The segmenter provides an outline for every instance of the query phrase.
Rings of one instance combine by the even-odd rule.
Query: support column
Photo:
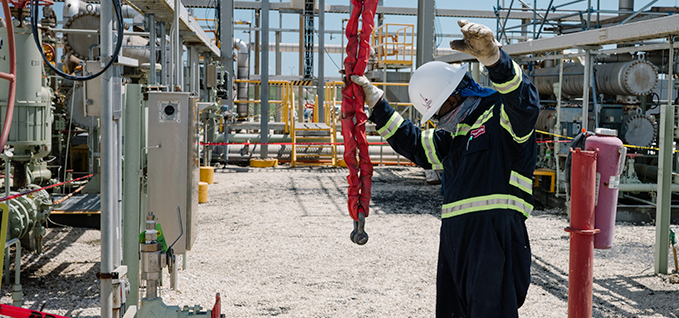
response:
[[[149,85],[155,85],[156,83],[156,31],[155,14],[149,13],[146,16],[146,29],[149,33],[149,45],[150,55],[149,76],[148,81]]]
[[[172,36],[173,36],[173,54],[172,58],[174,67],[173,72],[175,75],[174,80],[172,84],[174,86],[178,85],[181,87],[182,78],[181,80],[182,73],[181,70],[182,43],[180,42],[179,27],[179,9],[181,6],[181,0],[174,0],[174,9],[173,28],[174,32]],[[175,92],[175,86],[170,90]]]
[[[261,22],[261,10],[257,9],[255,11],[255,48],[254,55],[255,59],[254,72],[255,75],[261,75],[261,65],[260,52],[262,52],[261,34],[260,30]],[[254,99],[261,99],[260,91],[261,85],[254,84]],[[254,103],[253,112],[253,116],[257,116],[259,113],[259,108],[257,103]],[[268,51],[268,47],[266,47],[264,51]],[[263,3],[261,8],[264,8]],[[260,76],[260,80],[262,79]]]
[[[265,47],[261,51],[262,60],[261,77],[261,114],[260,118],[261,124],[261,155],[262,159],[267,159],[268,155],[268,145],[265,144],[268,142],[269,120],[269,51],[268,47],[269,43],[269,0],[262,0],[262,45]]]
[[[275,52],[276,68],[275,73],[278,77],[282,75],[282,54],[280,50],[280,44],[282,41],[282,31],[275,31]],[[282,99],[282,85],[276,85],[276,95],[275,97],[277,101]],[[275,122],[282,122],[282,111],[278,110],[275,115]],[[282,15],[283,14],[279,13],[279,29],[282,29]]]
[[[656,215],[655,266],[655,273],[668,274],[668,269],[669,226],[670,224],[671,204],[672,166],[674,126],[674,116],[675,112],[673,103],[673,60],[674,58],[673,37],[670,37],[668,72],[668,104],[661,107],[661,115],[659,147],[658,164],[658,193]]]
[[[590,72],[592,59],[591,58],[590,49],[585,49],[585,54],[584,58],[585,62],[584,71],[583,90],[582,119],[582,127],[580,128],[587,130],[588,128],[588,116],[589,98],[591,78],[591,74]]]
[[[190,92],[200,96],[199,85],[198,81],[199,79],[198,61],[199,61],[198,55],[198,51],[196,46],[189,46],[189,57],[188,61],[189,71],[189,80]]]
[[[124,146],[125,158],[124,167],[123,202],[124,206],[123,213],[123,263],[128,269],[127,275],[130,285],[130,292],[127,298],[127,307],[137,305],[139,298],[139,251],[140,247],[138,237],[140,230],[140,220],[141,164],[140,160],[142,145],[141,132],[142,122],[141,87],[137,85],[128,85],[126,89],[125,126],[124,135],[129,137],[124,139]]]
[[[435,30],[434,25],[435,21],[434,0],[418,0],[418,4],[416,50],[416,66],[418,67],[425,63],[434,60],[434,34]]]
[[[226,76],[227,99],[226,104],[231,109],[236,109],[233,105],[234,96],[233,87],[234,70],[233,65],[234,64],[233,55],[233,1],[218,1],[219,11],[220,59],[225,72],[229,75]]]
[[[167,48],[167,39],[166,28],[166,24],[164,21],[159,23],[159,29],[160,47],[160,51],[161,71],[160,69],[161,77],[161,85],[165,86],[169,85],[168,72]]]
[[[318,55],[319,59],[318,66],[318,84],[317,93],[318,103],[317,108],[319,121],[324,123],[325,119],[325,95],[324,84],[325,82],[324,77],[325,41],[324,34],[325,36],[325,13],[324,8],[325,4],[325,0],[318,0],[319,6],[319,26],[318,30],[319,42],[319,48]]]
[[[115,141],[114,136],[112,94],[113,89],[111,79],[113,70],[109,68],[100,78],[101,84],[101,163],[101,257],[100,273],[109,274],[114,270],[113,260],[114,220],[114,180],[115,174],[113,161],[115,156],[113,145]],[[113,11],[112,2],[104,0],[101,4],[100,28],[101,54],[102,62],[112,58],[112,49]],[[109,275],[103,275],[100,281],[101,311],[101,318],[112,318],[113,303],[112,290],[112,280]]]
[[[186,85],[184,68],[183,57],[183,36],[178,36],[177,42],[178,44],[176,48],[177,49],[176,53],[177,53],[176,61],[177,75],[177,83],[182,91],[186,91]]]

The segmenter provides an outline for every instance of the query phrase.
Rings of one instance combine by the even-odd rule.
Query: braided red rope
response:
[[[349,184],[348,193],[348,207],[350,215],[354,220],[358,221],[358,213],[364,213],[368,217],[371,188],[371,180],[373,169],[368,150],[368,143],[365,131],[365,125],[367,121],[367,116],[364,110],[364,92],[360,86],[348,80],[342,91],[342,130],[345,146],[344,159],[349,169],[350,174],[347,178]],[[353,7],[346,31],[348,42],[346,49],[347,55],[344,61],[345,73],[348,79],[353,75],[363,75],[368,61],[370,49],[370,39],[374,26],[374,18],[378,0],[351,0]],[[358,21],[362,15],[362,28],[359,35],[358,28]]]

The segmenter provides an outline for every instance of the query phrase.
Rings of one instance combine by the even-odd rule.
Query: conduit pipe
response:
[[[233,49],[238,52],[237,59],[237,66],[238,64],[237,75],[237,79],[249,79],[249,44],[239,38],[233,38]],[[239,82],[237,90],[237,100],[247,100],[249,97],[249,84],[247,83]],[[242,103],[237,104],[237,113],[239,117],[248,117],[248,104]]]
[[[569,266],[568,301],[568,318],[592,318],[593,264],[594,234],[600,231],[594,228],[595,216],[596,161],[598,151],[583,151],[579,148],[572,150],[571,215],[570,227],[565,229],[570,235]]]
[[[2,0],[2,6],[4,13],[6,24],[9,59],[9,73],[0,72],[0,78],[5,79],[9,81],[9,86],[7,100],[7,107],[5,115],[5,118],[0,136],[0,152],[2,152],[8,139],[13,115],[16,92],[16,55],[15,44],[14,29],[11,17],[11,13],[8,4],[8,0]]]
[[[641,184],[619,184],[619,191],[624,192],[658,192],[658,184],[643,183]],[[671,184],[671,192],[679,192],[679,184]]]

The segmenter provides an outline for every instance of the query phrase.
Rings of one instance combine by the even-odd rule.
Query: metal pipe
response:
[[[565,230],[570,233],[568,296],[568,318],[583,318],[592,317],[593,266],[594,234],[599,231],[594,229],[595,215],[595,207],[596,169],[597,151],[582,151],[578,148],[571,151],[572,155],[571,214],[570,227]]]
[[[113,160],[115,155],[113,147],[114,142],[112,95],[113,90],[112,81],[112,69],[108,69],[101,77],[101,114],[100,118],[101,124],[101,222],[101,258],[100,273],[109,274],[113,272],[113,255],[114,216],[113,198],[114,184],[113,179],[115,175]],[[100,38],[102,59],[110,59],[113,52],[112,40],[113,20],[113,3],[109,1],[103,1],[101,7],[100,30],[102,30]],[[100,303],[101,309],[101,318],[111,318],[113,309],[112,288],[112,281],[109,275],[103,275],[100,280],[101,284],[100,291],[101,299]]]
[[[142,138],[142,115],[144,111],[141,103],[142,98],[140,85],[126,85],[126,91],[125,126],[125,142],[124,183],[123,202],[124,206],[123,213],[123,263],[128,269],[127,276],[130,283],[130,292],[127,299],[127,306],[138,305],[139,293],[139,243],[138,236],[140,229],[141,158]]]
[[[173,71],[175,75],[175,79],[172,85],[181,85],[181,73],[182,64],[181,66],[182,54],[182,43],[180,42],[179,27],[179,17],[181,5],[181,0],[174,0],[174,12],[173,27],[172,25],[174,31],[173,36],[173,58],[174,64],[175,69]]]
[[[318,0],[319,9],[319,22],[318,35],[319,39],[318,68],[318,77],[317,94],[318,102],[317,107],[318,113],[318,117],[320,121],[324,122],[325,114],[325,90],[324,86],[325,82],[324,74],[325,48],[325,0]]]
[[[260,129],[262,143],[268,143],[269,119],[269,54],[269,50],[261,50],[261,58],[262,66],[261,75],[261,131]],[[262,5],[264,9],[262,11],[262,42],[269,44],[269,0],[262,0]],[[268,145],[262,145],[261,157],[265,160],[268,156]]]
[[[627,195],[623,194],[622,197],[628,199],[653,206],[657,206],[657,204],[653,202],[635,197],[630,195]]]
[[[666,275],[668,271],[668,254],[667,247],[669,244],[669,229],[671,213],[671,196],[672,174],[674,127],[675,108],[672,104],[672,99],[674,87],[673,69],[674,55],[674,36],[670,36],[669,40],[670,46],[669,50],[668,73],[668,98],[667,105],[661,106],[660,138],[658,144],[660,149],[658,155],[658,165],[659,169],[658,174],[658,191],[656,215],[655,262],[655,274],[661,273]]]
[[[169,66],[168,68],[167,51],[167,44],[166,23],[163,21],[158,23],[159,30],[160,48],[159,53],[160,51],[160,61],[161,67],[160,74],[161,85],[168,85],[168,72]]]
[[[21,258],[21,243],[18,237],[10,240],[5,243],[5,248],[7,252],[12,245],[16,245],[15,260],[15,273],[13,291],[12,295],[13,305],[16,306],[22,306],[22,288],[20,282]]]
[[[659,192],[658,184],[644,183],[639,184],[619,184],[619,191],[624,192]],[[679,184],[671,184],[670,188],[672,192],[679,192]]]
[[[113,121],[115,133],[114,152],[114,168],[115,174],[113,180],[115,186],[114,189],[115,197],[113,201],[114,209],[114,234],[112,242],[113,250],[113,265],[114,269],[118,268],[121,264],[122,258],[122,244],[121,239],[122,231],[121,227],[122,223],[122,163],[123,154],[122,147],[123,143],[122,126],[120,116]],[[120,108],[119,108],[122,112],[122,92],[119,90],[122,82],[119,75],[115,77],[116,84],[119,88],[118,90],[114,90],[114,94],[113,103],[119,104]]]
[[[583,95],[582,110],[582,129],[587,130],[588,128],[588,115],[589,101],[590,89],[589,91],[590,83],[590,71],[592,58],[589,49],[585,49],[585,59],[583,87],[583,92],[582,97]],[[589,28],[589,21],[588,26]]]
[[[68,29],[56,28],[52,28],[46,27],[47,30],[59,33],[81,34],[100,34],[99,30],[77,29]],[[124,35],[146,36],[149,36],[149,32],[124,31]]]
[[[156,61],[156,29],[155,14],[149,13],[147,16],[147,25],[146,29],[149,33],[149,51],[150,49],[149,76],[148,81],[149,85],[155,85],[157,80]]]
[[[5,197],[6,197],[10,196],[10,192],[11,190],[10,186],[11,162],[9,154],[10,154],[7,150],[2,156],[4,160],[5,166],[5,176],[4,183],[5,193]]]
[[[237,79],[249,79],[249,74],[250,70],[249,63],[249,44],[240,39],[233,37],[233,49],[238,52],[237,59]],[[240,82],[237,85],[237,100],[249,100],[249,84]],[[248,104],[237,104],[237,113],[239,117],[248,117]]]
[[[555,128],[556,126],[556,134],[561,134],[561,106],[562,94],[563,72],[563,58],[559,62],[559,77],[557,95],[556,93],[557,101],[557,118]],[[556,159],[556,169],[557,173],[555,174],[556,192],[558,195],[560,187],[559,173],[560,169],[560,161],[558,155],[560,151],[561,144],[559,142],[555,142],[555,148],[554,155]],[[555,141],[558,139],[555,136]]]

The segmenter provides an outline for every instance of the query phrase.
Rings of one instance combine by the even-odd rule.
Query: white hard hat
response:
[[[413,73],[409,82],[408,92],[411,102],[422,116],[421,123],[424,123],[432,117],[436,113],[446,100],[455,90],[467,71],[467,65],[454,65],[439,61],[432,61],[426,63],[421,66]]]

